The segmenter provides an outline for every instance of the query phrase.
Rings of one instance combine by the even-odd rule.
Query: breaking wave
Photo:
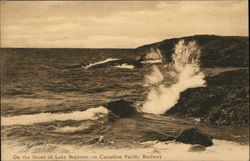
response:
[[[149,87],[147,86],[157,85],[163,81],[164,80],[164,76],[163,75],[157,66],[152,66],[152,71],[151,75],[146,75],[145,79],[145,83],[144,86]]]
[[[37,123],[48,122],[56,121],[75,120],[95,120],[108,114],[108,110],[104,107],[101,106],[96,108],[91,108],[84,111],[77,111],[70,113],[43,113],[28,115],[23,115],[7,117],[3,117],[1,118],[2,124],[2,126],[17,125],[29,125]]]
[[[102,64],[113,61],[119,60],[120,59],[112,58],[108,58],[108,59],[94,63],[90,63],[90,64],[83,67],[84,69],[88,69],[89,68],[97,65]]]
[[[54,130],[55,132],[64,133],[72,133],[76,131],[87,129],[91,128],[91,126],[92,126],[96,123],[100,123],[97,121],[98,122],[86,121],[84,122],[83,122],[79,125],[81,126],[69,126],[59,127]]]
[[[162,63],[162,60],[145,60],[147,61],[143,61],[140,63],[147,64],[151,64]]]
[[[146,53],[145,55],[140,58],[141,63],[147,63],[152,64],[157,63],[161,63],[163,58],[161,51],[157,48],[150,48]]]
[[[153,68],[153,72],[149,75],[146,76],[146,84],[151,87],[149,93],[148,93],[146,102],[143,105],[141,109],[142,112],[158,114],[163,114],[169,109],[177,103],[180,96],[180,93],[184,91],[189,88],[204,87],[205,85],[204,74],[200,70],[199,62],[200,54],[200,49],[197,45],[195,41],[192,41],[188,43],[185,43],[184,40],[180,40],[175,46],[175,52],[172,57],[173,57],[173,61],[169,71],[170,75],[171,75],[175,78],[175,82],[169,86],[166,86],[163,82],[164,78],[160,70],[155,65]],[[152,80],[150,81],[147,80]]]

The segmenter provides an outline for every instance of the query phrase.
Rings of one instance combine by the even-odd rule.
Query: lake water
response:
[[[210,158],[220,160],[248,160],[248,129],[242,127],[214,126],[199,122],[196,118],[182,118],[145,113],[141,116],[136,118],[122,118],[114,122],[108,121],[108,111],[103,106],[111,101],[123,99],[135,102],[144,102],[149,91],[149,87],[145,86],[145,76],[151,72],[153,64],[144,64],[143,68],[137,68],[130,66],[107,66],[99,68],[86,68],[78,66],[80,64],[87,64],[116,59],[135,59],[141,56],[134,53],[133,50],[106,50],[102,51],[90,50],[66,50],[24,49],[14,50],[1,49],[2,79],[1,118],[2,140],[2,144],[6,151],[12,152],[23,153],[77,153],[82,152],[99,154],[100,149],[104,153],[120,154],[124,153],[129,154],[139,153],[140,158],[146,153],[154,155],[159,155],[166,159],[174,159],[178,158],[182,159],[188,156],[192,159],[196,160]],[[176,136],[183,130],[190,127],[194,127],[215,137],[215,145],[198,154],[194,154],[187,151],[190,145],[172,142],[168,143],[164,143],[155,141],[155,136],[169,135]],[[166,65],[160,63],[154,65],[161,69]],[[225,156],[230,152],[234,153],[233,158]]]

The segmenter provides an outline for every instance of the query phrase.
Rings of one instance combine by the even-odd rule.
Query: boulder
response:
[[[190,147],[188,151],[189,152],[199,152],[207,150],[205,149],[207,148],[203,146],[198,144],[197,144],[190,146]]]
[[[122,98],[121,100],[117,100],[117,101],[110,102],[105,106],[108,110],[112,111],[112,113],[120,117],[132,117],[136,115],[137,113],[136,109],[132,106],[133,102],[123,100]]]
[[[187,129],[181,132],[181,133],[176,139],[177,142],[180,142],[188,144],[199,144],[206,147],[208,146],[212,146],[213,144],[212,140],[213,138],[212,136],[205,134],[201,132],[194,128],[190,128],[188,129]]]

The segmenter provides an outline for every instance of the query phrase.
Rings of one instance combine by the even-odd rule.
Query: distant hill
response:
[[[193,36],[177,38],[163,40],[163,41],[150,44],[139,47],[136,49],[138,53],[144,53],[151,48],[159,48],[164,55],[167,62],[172,61],[172,54],[174,51],[174,47],[177,42],[182,39],[186,41],[190,41],[194,40],[200,45],[202,53],[201,58],[201,66],[204,67],[217,67],[215,66],[224,67],[235,66],[240,67],[244,67],[249,66],[249,41],[248,37],[232,36],[225,36],[205,35],[197,35]]]

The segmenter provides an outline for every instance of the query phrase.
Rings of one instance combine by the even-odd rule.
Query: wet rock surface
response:
[[[225,72],[215,76],[206,78],[207,86],[199,88],[189,89],[181,93],[178,103],[165,113],[165,115],[177,115],[185,117],[199,117],[203,121],[213,124],[220,125],[233,125],[248,126],[249,118],[248,112],[249,102],[249,69],[242,69],[238,70]]]
[[[114,116],[116,115],[123,118],[124,117],[132,117],[137,115],[137,111],[136,110],[133,106],[133,102],[127,101],[126,101],[123,99],[119,100],[116,101],[110,102],[105,106],[108,110],[112,111],[113,114],[112,115],[113,118],[117,118]]]
[[[180,142],[188,144],[199,144],[206,147],[208,146],[212,146],[213,144],[212,140],[213,138],[213,137],[207,134],[201,132],[194,128],[190,128],[188,129],[187,129],[182,132],[181,133],[176,139],[177,142]]]

